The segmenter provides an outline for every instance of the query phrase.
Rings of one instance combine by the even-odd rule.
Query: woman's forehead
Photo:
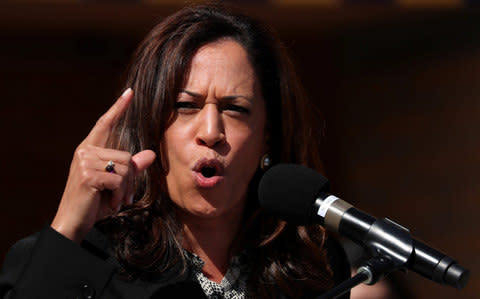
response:
[[[184,88],[189,91],[202,94],[209,91],[208,88],[216,87],[221,92],[234,94],[239,93],[247,97],[253,96],[257,79],[255,72],[248,58],[247,52],[240,44],[232,40],[224,40],[205,45],[198,50],[192,59],[190,68]]]

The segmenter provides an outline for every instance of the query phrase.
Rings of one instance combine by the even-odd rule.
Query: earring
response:
[[[269,154],[267,153],[263,155],[260,161],[260,168],[264,171],[265,171],[270,167],[272,163],[272,159],[271,159]]]

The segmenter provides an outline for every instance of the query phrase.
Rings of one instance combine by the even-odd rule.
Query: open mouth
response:
[[[224,180],[224,168],[221,162],[215,159],[209,159],[206,158],[199,160],[196,164],[193,169],[195,173],[195,180],[198,187],[203,188],[212,188],[216,186]]]
[[[210,178],[216,175],[217,171],[215,167],[205,166],[201,168],[201,173],[204,177],[209,178]]]
[[[215,176],[222,176],[223,174],[223,166],[218,160],[214,159],[200,159],[196,164],[193,169],[204,177],[207,178],[211,178]]]

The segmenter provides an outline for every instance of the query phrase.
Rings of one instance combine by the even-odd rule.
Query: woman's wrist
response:
[[[84,230],[80,229],[76,229],[69,225],[64,224],[55,218],[52,222],[51,227],[53,229],[59,233],[60,234],[76,243],[80,244],[81,242],[84,238],[86,234],[86,233],[81,232]]]

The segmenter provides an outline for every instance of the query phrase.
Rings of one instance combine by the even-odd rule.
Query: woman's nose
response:
[[[201,145],[205,145],[209,147],[213,147],[217,145],[225,142],[225,135],[224,126],[221,113],[219,110],[217,105],[213,103],[208,103],[210,104],[205,104],[200,113],[200,116],[198,120],[197,143]]]

